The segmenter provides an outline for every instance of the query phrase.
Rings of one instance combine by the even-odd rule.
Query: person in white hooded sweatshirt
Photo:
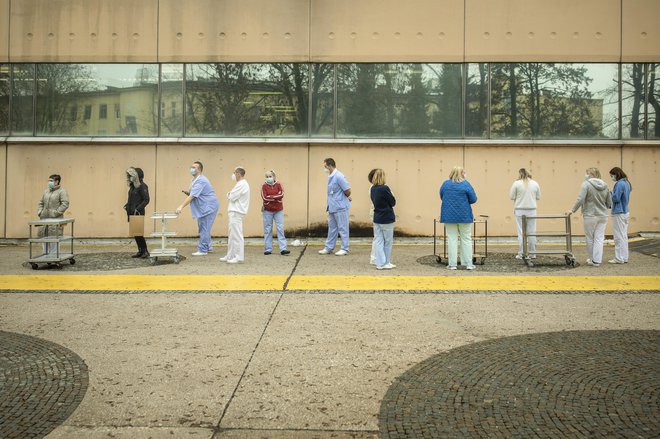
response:
[[[250,190],[248,182],[245,179],[245,169],[239,166],[235,168],[231,179],[237,182],[233,189],[227,193],[228,203],[228,246],[227,255],[220,258],[220,262],[226,262],[230,264],[241,263],[244,261],[243,219],[248,212],[250,197]]]
[[[570,210],[574,214],[581,206],[583,216],[585,237],[587,249],[587,264],[596,267],[600,266],[602,259],[605,228],[607,223],[609,210],[612,206],[612,196],[607,185],[601,178],[600,170],[593,167],[586,170],[585,181],[582,183],[578,197],[574,205]]]
[[[540,186],[536,181],[532,179],[532,175],[524,168],[519,169],[519,179],[512,184],[509,194],[510,199],[514,202],[514,214],[516,217],[518,241],[518,252],[516,256],[517,259],[522,259],[523,251],[523,241],[522,216],[536,216],[537,201],[541,198]],[[526,234],[532,234],[536,233],[536,219],[528,219]],[[536,244],[536,237],[532,236],[528,239],[531,258],[535,258]]]

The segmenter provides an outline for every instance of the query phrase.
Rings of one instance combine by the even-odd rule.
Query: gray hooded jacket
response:
[[[607,185],[603,180],[596,178],[591,178],[582,183],[578,197],[571,211],[574,213],[581,207],[583,216],[607,216],[612,205],[612,200],[611,193]]]

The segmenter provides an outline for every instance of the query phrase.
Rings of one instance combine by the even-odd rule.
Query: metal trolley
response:
[[[572,249],[571,212],[564,214],[552,214],[536,215],[532,216],[524,215],[522,217],[523,245],[523,259],[528,267],[534,267],[532,256],[540,254],[548,254],[563,255],[568,266],[575,266],[575,258]],[[537,220],[554,219],[564,219],[565,227],[565,231],[545,232],[535,233],[531,234],[527,233],[527,222],[531,219]],[[565,238],[565,249],[552,249],[536,250],[533,252],[529,251],[528,246],[530,237],[561,237]]]
[[[161,237],[161,248],[156,248],[151,250],[149,260],[151,265],[155,265],[159,258],[173,258],[175,264],[178,264],[182,260],[176,248],[167,248],[167,238],[176,236],[176,232],[167,229],[167,221],[171,219],[177,219],[179,214],[172,212],[154,212],[150,218],[154,220],[160,220],[162,230],[151,233],[152,237]]]
[[[28,261],[31,265],[32,269],[38,269],[38,264],[54,265],[62,269],[62,262],[68,260],[71,265],[75,264],[75,256],[73,247],[74,235],[74,218],[52,218],[48,219],[44,219],[29,221],[29,236],[28,240],[29,246],[29,257]],[[54,245],[56,252],[43,252],[37,256],[33,252],[32,244],[43,244]],[[53,235],[48,233],[53,229],[62,230],[62,228],[70,223],[70,235],[57,233]],[[33,232],[33,227],[44,227],[44,236],[40,237],[34,237]],[[70,244],[70,248],[65,250],[61,247],[64,242]]]
[[[475,218],[473,222],[472,242],[473,244],[473,254],[472,263],[477,264],[484,265],[486,259],[488,254],[488,215],[479,215],[479,219]],[[442,249],[443,247],[442,256],[438,252],[438,239],[437,230],[440,223],[439,219],[434,219],[434,227],[433,252],[438,263],[442,263],[443,259],[446,261],[448,260],[447,253],[447,244],[446,227],[443,226]],[[483,226],[483,235],[477,235],[478,227]],[[483,253],[476,252],[478,247],[483,250]]]

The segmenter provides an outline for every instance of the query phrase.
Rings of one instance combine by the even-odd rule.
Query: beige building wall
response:
[[[658,17],[660,17],[660,1],[654,0],[622,0],[622,62],[658,62],[660,49],[660,26]]]
[[[9,10],[10,0],[0,0],[0,62],[9,62],[9,37],[10,33],[9,26]]]
[[[126,213],[123,208],[127,200],[128,188],[125,177],[127,168],[134,165],[142,168],[151,193],[156,164],[155,145],[142,144],[138,145],[34,144],[20,144],[7,145],[7,189],[6,238],[27,238],[29,220],[36,219],[37,205],[42,193],[47,187],[48,176],[54,173],[62,175],[62,184],[69,194],[70,206],[64,216],[75,218],[75,237],[108,237],[127,236],[128,228]],[[147,207],[147,215],[153,212],[154,202]],[[146,233],[152,233],[151,225],[146,225]]]
[[[622,169],[629,176],[633,190],[631,194],[630,211],[630,230],[645,230],[660,231],[660,205],[658,193],[658,183],[660,176],[660,153],[657,145],[653,146],[630,146],[623,149]]]

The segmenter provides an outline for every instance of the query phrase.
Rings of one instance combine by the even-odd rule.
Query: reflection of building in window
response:
[[[77,119],[77,105],[72,105],[70,108],[70,121],[76,121]]]
[[[160,115],[161,117],[165,117],[165,106],[166,106],[165,102],[162,102],[161,105],[161,111]]]
[[[100,104],[99,109],[99,119],[107,119],[107,104]]]
[[[174,101],[172,102],[171,103],[171,117],[176,117],[176,102]]]
[[[121,120],[120,109],[120,104],[116,103],[114,105],[114,109],[115,119],[119,120],[120,118]]]
[[[137,134],[138,132],[137,120],[135,116],[126,116],[126,133],[131,134]]]
[[[85,105],[84,108],[84,120],[89,120],[91,119],[92,107],[91,105]]]

